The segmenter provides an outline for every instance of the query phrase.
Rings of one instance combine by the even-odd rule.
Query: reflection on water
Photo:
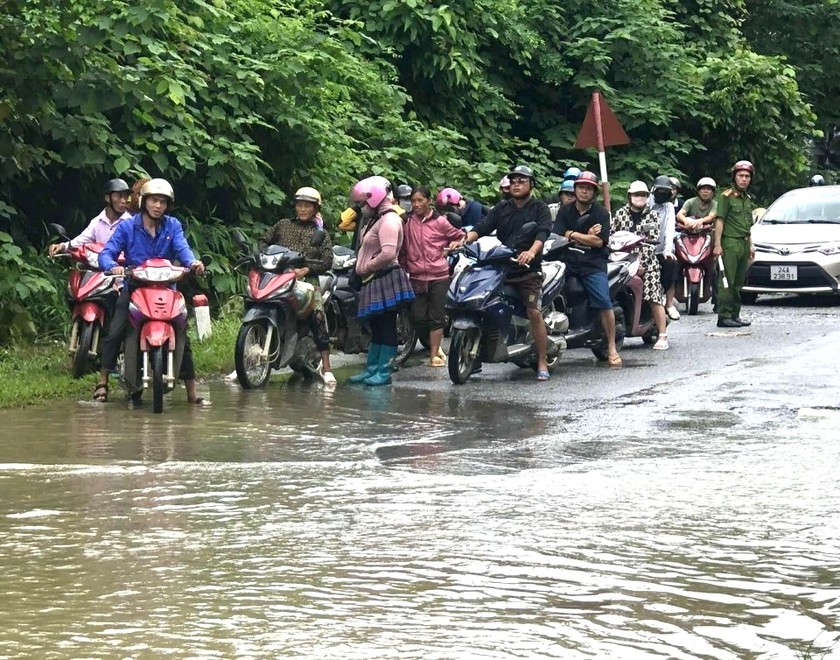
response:
[[[162,417],[116,404],[0,412],[0,514],[2,585],[0,655],[12,657],[157,657],[169,652],[190,657],[423,658],[481,657],[634,658],[790,658],[815,639],[816,658],[836,644],[840,593],[840,495],[835,484],[840,457],[836,416],[799,414],[799,409],[827,410],[839,400],[837,386],[791,393],[788,373],[764,381],[760,401],[727,373],[710,382],[703,403],[678,403],[666,392],[649,392],[632,403],[554,419],[498,402],[465,401],[454,387],[420,392],[397,388],[338,388],[334,393],[300,382],[251,393],[221,384],[212,385],[213,406],[203,410],[173,402]]]

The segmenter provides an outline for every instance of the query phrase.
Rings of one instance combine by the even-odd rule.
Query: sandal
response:
[[[95,387],[93,394],[93,400],[98,402],[103,403],[107,402],[108,398],[108,389],[109,391],[108,383],[103,383],[99,382]]]
[[[430,358],[429,367],[441,367],[446,366],[446,361],[445,357],[441,357],[439,354]]]
[[[609,366],[614,367],[622,367],[622,358],[618,355],[614,356],[608,357],[608,362]]]
[[[193,400],[187,399],[188,404],[198,405],[202,405],[205,403],[205,399],[203,397],[199,396],[200,397],[197,397]]]
[[[550,372],[546,370],[538,370],[537,373],[536,379],[539,381],[548,381],[550,378]]]

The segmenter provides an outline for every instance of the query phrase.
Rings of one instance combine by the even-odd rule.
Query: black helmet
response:
[[[120,178],[116,178],[110,180],[106,182],[104,191],[106,195],[107,194],[123,192],[129,192],[131,190],[126,181]]]
[[[516,176],[529,178],[532,186],[535,184],[536,180],[533,170],[529,167],[525,165],[517,165],[506,175],[510,178]]]
[[[412,187],[406,184],[402,184],[396,187],[395,195],[398,199],[401,198],[410,198],[412,194]]]
[[[825,180],[823,176],[819,174],[816,174],[811,177],[809,181],[809,186],[821,186],[825,185]]]

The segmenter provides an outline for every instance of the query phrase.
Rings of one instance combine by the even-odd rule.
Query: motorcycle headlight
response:
[[[91,250],[86,250],[85,253],[87,262],[90,267],[99,270],[99,253],[95,252]]]
[[[133,272],[133,278],[150,282],[168,282],[173,276],[173,272],[170,267],[148,268],[138,269]]]
[[[266,270],[272,270],[276,269],[278,265],[282,255],[278,255],[260,254],[259,257],[261,267]]]

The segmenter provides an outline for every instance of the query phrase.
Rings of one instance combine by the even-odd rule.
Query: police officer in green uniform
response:
[[[715,242],[714,253],[716,257],[722,255],[724,272],[720,272],[718,287],[719,297],[717,326],[729,328],[748,326],[751,322],[740,318],[741,301],[740,292],[745,282],[748,263],[754,258],[755,253],[751,238],[752,214],[755,204],[747,191],[754,175],[754,167],[750,161],[740,160],[732,168],[733,187],[728,188],[718,195],[715,222]],[[729,287],[724,287],[724,275]]]

